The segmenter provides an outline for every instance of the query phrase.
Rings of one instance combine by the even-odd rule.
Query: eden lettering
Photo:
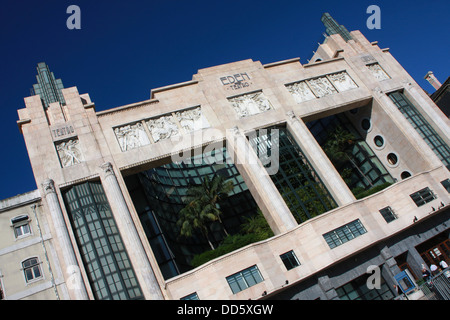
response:
[[[228,85],[238,83],[246,80],[250,80],[250,78],[247,73],[238,73],[240,74],[235,74],[231,76],[229,76],[221,77],[220,79],[223,85]]]

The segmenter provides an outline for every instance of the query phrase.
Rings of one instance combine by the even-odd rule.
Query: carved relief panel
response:
[[[166,115],[155,119],[151,119],[146,122],[151,135],[154,142],[157,142],[161,140],[167,139],[171,137],[177,136],[180,134],[179,129],[174,116],[170,115]]]
[[[150,144],[149,138],[146,133],[143,125],[141,122],[137,122],[137,123],[125,125],[114,129],[115,134],[120,146],[122,151],[126,151],[135,148]]]
[[[367,67],[373,76],[379,81],[390,79],[389,75],[386,73],[378,63],[373,64],[367,65]]]
[[[329,75],[328,77],[338,91],[341,92],[349,90],[358,87],[354,81],[352,79],[347,73],[348,72],[342,71],[344,72],[341,72]]]
[[[308,80],[308,84],[310,85],[312,89],[319,98],[328,95],[332,94],[337,93],[337,91],[327,78],[328,77],[321,77],[317,78]]]
[[[305,81],[301,81],[301,82],[296,83],[286,86],[288,90],[293,96],[296,102],[299,103],[317,98],[315,96]]]
[[[256,92],[254,93],[246,94],[231,98],[228,99],[232,104],[236,113],[240,119],[241,118],[261,113],[273,109],[269,101],[262,92]]]
[[[58,142],[55,144],[59,159],[62,167],[68,167],[80,163],[84,160],[80,147],[78,138],[71,138],[73,139]]]
[[[209,123],[202,113],[201,106],[193,109],[177,112],[175,114],[177,120],[186,133],[189,133],[201,129],[210,127]]]

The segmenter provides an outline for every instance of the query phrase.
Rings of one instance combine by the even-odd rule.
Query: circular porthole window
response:
[[[362,119],[361,123],[361,127],[364,131],[368,131],[370,130],[372,125],[370,120],[369,118],[366,118]]]
[[[385,143],[384,138],[380,135],[378,135],[374,137],[374,142],[375,146],[379,149],[383,148]]]
[[[387,161],[390,166],[394,166],[398,165],[398,156],[394,153],[389,153],[387,156]]]
[[[408,171],[403,171],[401,174],[401,178],[402,180],[407,178],[411,176],[411,173]]]
[[[351,109],[349,112],[353,115],[357,114],[358,112],[358,108],[354,108],[356,109]]]

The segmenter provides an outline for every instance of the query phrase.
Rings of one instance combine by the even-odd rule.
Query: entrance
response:
[[[443,258],[449,265],[450,261],[450,240],[448,236],[448,230],[427,241],[417,247],[417,250],[420,254],[422,258],[428,266],[428,267],[432,264],[439,265],[439,263]]]

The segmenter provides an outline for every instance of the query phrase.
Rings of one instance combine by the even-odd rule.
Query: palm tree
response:
[[[214,247],[208,237],[209,224],[215,221],[219,221],[222,225],[224,232],[227,236],[229,235],[221,219],[222,212],[220,209],[219,203],[227,197],[229,193],[233,190],[234,186],[231,180],[226,181],[225,178],[219,175],[215,175],[212,180],[207,176],[203,179],[200,185],[193,186],[188,189],[185,201],[186,205],[180,212],[180,216],[177,224],[181,227],[180,234],[188,237],[192,236],[193,229],[199,229],[208,241],[214,251]]]
[[[186,205],[179,213],[179,218],[177,222],[177,226],[180,227],[180,235],[187,237],[192,237],[195,230],[199,229],[202,234],[207,240],[212,250],[215,250],[214,246],[208,236],[209,232],[208,226],[209,222],[217,220],[215,216],[207,213],[203,210],[201,210],[201,204],[197,201],[189,201]]]

